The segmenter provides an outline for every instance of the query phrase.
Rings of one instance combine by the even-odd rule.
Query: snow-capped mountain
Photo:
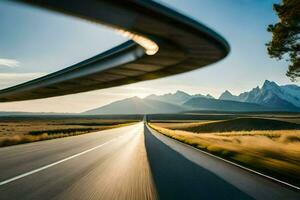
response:
[[[271,107],[284,108],[291,110],[300,108],[300,87],[296,85],[289,85],[279,86],[274,82],[266,80],[261,88],[257,87],[248,92],[244,92],[237,96],[233,95],[227,90],[218,98],[224,100],[228,100],[244,102],[253,103]]]
[[[250,91],[244,92],[237,96],[232,94],[227,90],[217,99],[208,94],[206,95],[199,94],[191,95],[182,91],[160,95],[152,94],[143,99],[136,97],[129,98],[117,101],[101,107],[84,112],[81,114],[90,114],[94,115],[101,114],[144,114],[167,113],[173,113],[188,112],[210,110],[216,111],[249,112],[280,111],[289,111],[300,112],[300,87],[296,85],[289,85],[279,86],[274,82],[268,81],[266,80],[261,88],[259,87],[254,88]]]
[[[286,100],[292,103],[298,107],[300,107],[300,87],[296,85],[283,85],[285,86],[281,86],[282,92],[284,95]]]

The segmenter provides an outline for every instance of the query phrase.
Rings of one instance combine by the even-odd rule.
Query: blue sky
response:
[[[0,104],[0,110],[11,111],[79,112],[106,104],[116,100],[133,96],[144,97],[152,93],[160,94],[182,90],[193,94],[198,93],[205,94],[209,93],[217,98],[226,88],[236,94],[260,85],[267,79],[272,80],[280,84],[290,84],[289,80],[285,75],[287,64],[282,61],[277,61],[268,57],[264,44],[271,39],[271,34],[266,31],[267,24],[276,22],[277,18],[272,9],[272,4],[279,1],[263,0],[255,0],[160,0],[160,2],[185,14],[205,24],[219,33],[227,39],[231,47],[231,53],[227,58],[215,64],[199,70],[171,77],[113,88],[79,94],[40,100]],[[0,89],[53,72],[90,57],[127,40],[112,30],[95,24],[35,8],[2,1],[0,5],[0,45]]]
[[[110,48],[127,40],[127,39],[117,35],[115,32],[105,27],[79,20],[73,19],[72,17],[59,15],[58,14],[35,8],[6,1],[0,2],[0,29],[1,33],[0,42],[0,58],[14,60],[15,66],[0,66],[0,72],[4,73],[8,77],[8,73],[14,78],[8,83],[1,80],[1,73],[0,76],[0,89],[13,84],[59,70],[88,58]],[[111,35],[116,37],[110,37]]]

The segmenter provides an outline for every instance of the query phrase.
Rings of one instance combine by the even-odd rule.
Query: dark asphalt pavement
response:
[[[296,190],[275,182],[206,154],[198,150],[173,140],[151,130],[141,122],[135,125],[76,136],[8,147],[0,148],[0,200],[65,199],[134,199],[138,200],[147,199],[236,199],[240,200],[255,199],[300,199],[300,193]]]

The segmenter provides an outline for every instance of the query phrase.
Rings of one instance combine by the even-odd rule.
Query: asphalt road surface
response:
[[[63,200],[90,199],[129,200],[158,199],[169,199],[173,200],[180,199],[235,199],[239,200],[256,199],[268,199],[277,200],[300,199],[300,194],[299,190],[291,188],[263,177],[211,156],[186,145],[173,140],[151,130],[141,122],[135,125],[76,136],[9,147],[0,148],[0,200],[36,200],[59,199]]]

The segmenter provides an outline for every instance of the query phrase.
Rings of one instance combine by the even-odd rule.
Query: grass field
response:
[[[260,118],[247,117],[243,118],[239,118],[226,120],[208,121],[204,121],[189,123],[158,123],[159,126],[171,129],[177,130],[181,130],[200,133],[226,132],[235,131],[241,131],[264,130],[300,130],[300,124],[284,121],[276,119],[268,119]]]
[[[232,161],[280,179],[294,184],[300,186],[300,128],[297,130],[280,130],[280,127],[276,126],[276,130],[254,130],[261,128],[260,123],[252,125],[251,130],[246,130],[224,131],[224,126],[235,127],[237,121],[233,120],[227,120],[223,121],[218,121],[191,123],[148,123],[152,128],[165,135],[198,148]],[[204,133],[202,125],[209,124],[213,131],[207,131],[210,133]],[[296,129],[293,123],[289,127],[284,123],[283,128]],[[201,134],[191,131],[199,131],[200,130]],[[219,127],[221,131],[217,131],[216,127]],[[264,122],[268,123],[271,121],[266,121]],[[255,125],[260,125],[256,127]]]
[[[13,145],[44,140],[52,139],[83,134],[91,132],[114,128],[128,125],[137,122],[137,120],[123,120],[88,118],[51,118],[47,119],[45,117],[41,119],[37,118],[33,119],[24,117],[26,118],[4,119],[0,120],[0,147]]]

